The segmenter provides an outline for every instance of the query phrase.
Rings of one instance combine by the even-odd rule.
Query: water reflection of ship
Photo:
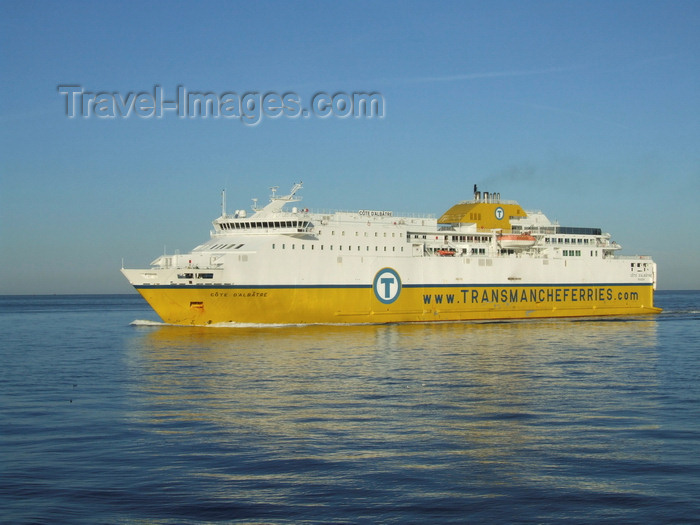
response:
[[[143,416],[156,426],[166,421],[207,421],[221,426],[223,430],[302,437],[334,435],[374,442],[391,422],[426,439],[462,439],[471,440],[475,454],[495,454],[494,438],[504,447],[545,439],[545,430],[529,423],[554,407],[569,403],[573,412],[608,403],[601,385],[629,383],[629,360],[655,358],[647,351],[655,345],[657,320],[612,320],[412,325],[296,326],[273,328],[186,328],[165,326],[147,329],[133,340],[128,355],[139,391],[150,398]],[[650,381],[648,374],[639,381]]]

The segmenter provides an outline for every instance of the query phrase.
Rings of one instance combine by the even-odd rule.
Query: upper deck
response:
[[[475,186],[473,200],[461,202],[452,207],[437,220],[431,215],[395,215],[393,211],[373,210],[313,212],[306,208],[285,209],[286,204],[301,201],[295,194],[303,185],[298,182],[288,195],[278,196],[274,187],[269,204],[259,209],[255,198],[251,217],[243,210],[236,210],[234,214],[227,214],[222,203],[222,215],[213,222],[212,240],[197,247],[195,251],[219,250],[223,247],[241,247],[243,239],[259,239],[254,245],[261,248],[267,244],[261,237],[270,236],[274,247],[274,237],[283,236],[319,242],[322,249],[329,239],[341,249],[345,236],[363,239],[366,250],[379,251],[379,246],[390,246],[390,251],[415,255],[466,256],[495,256],[513,255],[537,257],[580,256],[586,248],[591,248],[589,256],[609,256],[621,247],[599,228],[564,227],[552,222],[540,211],[526,212],[517,202],[502,200],[499,193],[479,192]],[[524,235],[523,240],[513,239],[505,240],[504,235]],[[361,245],[354,248],[356,252],[363,251]],[[353,251],[351,245],[346,250]]]

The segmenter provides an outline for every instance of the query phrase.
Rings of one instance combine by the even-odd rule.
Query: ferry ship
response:
[[[223,191],[221,216],[214,220],[210,239],[188,253],[159,256],[148,269],[122,269],[123,274],[165,322],[178,325],[207,325],[225,323],[283,324],[420,322],[654,314],[662,311],[653,305],[657,266],[649,256],[619,256],[620,246],[599,228],[560,226],[538,211],[526,211],[515,201],[501,200],[499,193],[480,192],[475,184],[473,199],[454,205],[438,218],[426,215],[399,215],[387,210],[319,212],[291,205],[299,202],[300,182],[286,195],[278,195],[274,186],[268,205],[258,207],[256,198],[250,215],[245,209],[226,214],[226,197]]]

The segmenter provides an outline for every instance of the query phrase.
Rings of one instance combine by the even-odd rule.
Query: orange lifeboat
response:
[[[534,246],[537,241],[535,237],[528,233],[522,234],[500,234],[497,239],[501,247],[505,249],[526,249]]]

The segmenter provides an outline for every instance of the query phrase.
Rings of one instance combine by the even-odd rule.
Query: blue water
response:
[[[194,328],[163,326],[138,295],[0,297],[0,523],[15,523],[367,523],[700,523],[700,292],[658,292],[657,304],[666,310],[659,316],[644,318],[418,325]]]

